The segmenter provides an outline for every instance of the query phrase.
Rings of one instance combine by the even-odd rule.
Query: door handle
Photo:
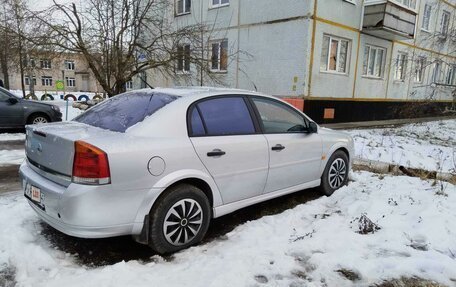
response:
[[[217,157],[222,156],[226,154],[227,153],[219,149],[215,149],[212,151],[207,153],[207,156],[210,157]]]
[[[280,151],[286,148],[285,147],[285,146],[280,145],[282,144],[278,144],[274,146],[271,148],[273,151]]]

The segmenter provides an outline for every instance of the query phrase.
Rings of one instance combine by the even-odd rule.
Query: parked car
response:
[[[308,188],[317,187],[327,196],[347,183],[353,151],[353,141],[349,135],[320,127],[300,111],[279,99],[254,92],[228,89],[204,88],[178,88],[133,91],[109,99],[93,107],[70,122],[26,126],[26,161],[21,165],[20,170],[25,196],[32,207],[44,221],[56,229],[68,235],[85,238],[95,238],[131,235],[139,242],[146,243],[159,253],[174,252],[198,243],[206,233],[211,219],[225,215],[243,207]]]
[[[0,87],[0,129],[19,128],[23,128],[27,124],[32,124],[54,122],[62,120],[62,115],[58,106],[27,100],[17,97],[5,89]]]

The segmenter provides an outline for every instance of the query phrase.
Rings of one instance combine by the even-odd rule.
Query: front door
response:
[[[8,94],[4,91],[0,89],[0,127],[18,127],[24,124],[24,115],[23,108],[22,104],[20,100]],[[14,103],[10,102],[10,98],[14,99],[18,102]]]
[[[268,164],[269,158],[267,141],[254,124],[252,117],[253,112],[248,106],[246,100],[243,96],[223,96],[201,100],[190,108],[189,126],[191,140],[199,157],[215,181],[221,193],[224,204],[234,202],[263,194],[268,172]]]
[[[309,121],[306,117],[284,103],[274,99],[255,97],[252,100],[260,117],[263,131],[268,142],[270,158],[269,161],[269,173],[264,193],[272,192],[286,188],[302,184],[319,179],[322,153],[322,143],[321,138],[317,133],[308,133]]]

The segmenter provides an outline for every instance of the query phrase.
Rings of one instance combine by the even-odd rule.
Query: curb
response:
[[[414,177],[418,177],[424,179],[432,179],[446,181],[456,185],[456,174],[448,173],[444,172],[428,171],[423,169],[409,168],[402,166],[378,161],[355,158],[353,162],[353,169],[356,170],[368,171],[376,173],[392,174],[397,175],[404,175]]]

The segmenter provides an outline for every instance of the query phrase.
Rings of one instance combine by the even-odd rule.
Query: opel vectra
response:
[[[26,126],[26,160],[20,168],[25,197],[42,220],[63,233],[82,238],[100,238],[132,234],[137,241],[147,244],[159,253],[171,253],[198,243],[206,233],[211,219],[225,215],[243,207],[308,188],[318,187],[327,197],[347,182],[353,154],[353,142],[349,135],[320,127],[299,110],[277,98],[250,91],[209,88],[177,88],[133,91],[116,96],[93,107],[70,122],[53,123]]]

